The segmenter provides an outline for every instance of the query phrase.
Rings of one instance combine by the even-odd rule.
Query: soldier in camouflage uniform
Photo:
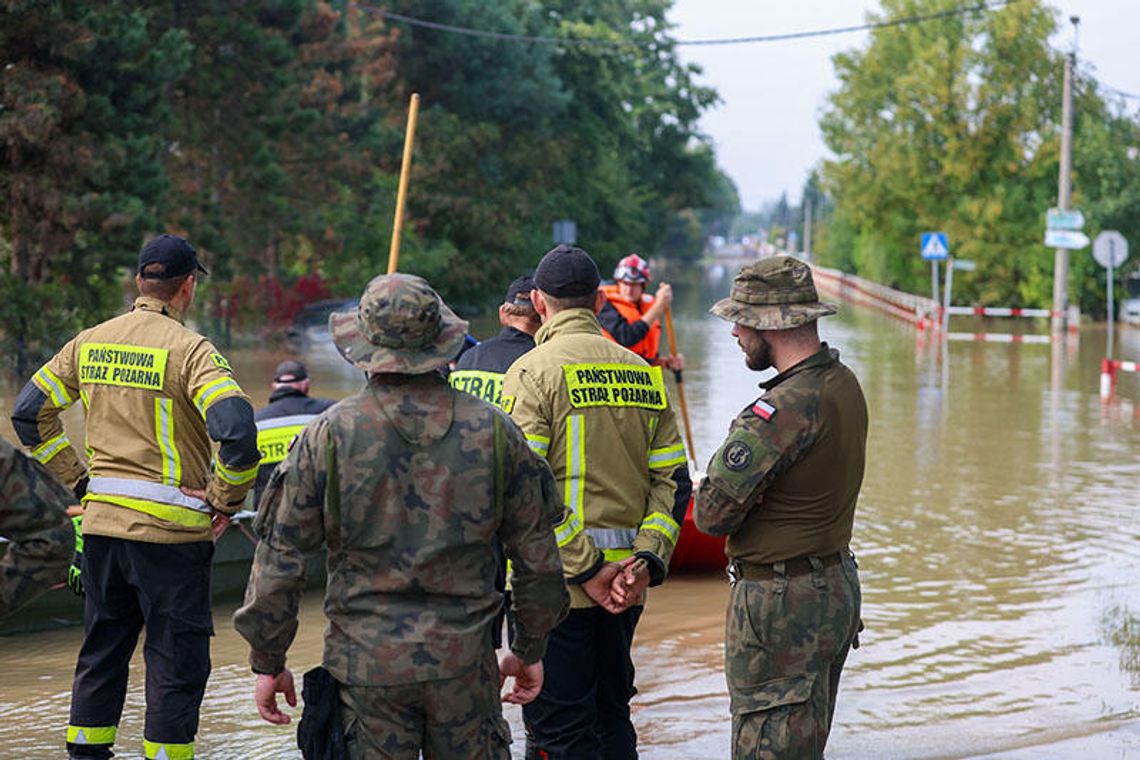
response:
[[[4,439],[0,439],[0,535],[9,541],[0,562],[0,618],[4,617],[65,580],[75,544],[75,533],[66,511],[69,504],[78,502],[77,498],[40,464],[24,454]]]
[[[760,384],[764,393],[734,419],[727,439],[713,457],[696,498],[694,513],[698,527],[709,534],[729,536],[726,546],[733,583],[725,633],[726,674],[731,700],[734,758],[821,758],[831,724],[841,671],[850,648],[856,644],[862,594],[850,545],[856,503],[864,472],[868,409],[856,376],[838,360],[838,352],[819,341],[816,319],[836,312],[834,305],[819,303],[808,265],[791,257],[777,256],[748,265],[736,276],[730,297],[715,304],[710,312],[734,324],[733,331],[751,369],[761,371],[773,366],[779,374]]]
[[[503,699],[521,704],[539,693],[548,632],[567,614],[568,596],[552,527],[564,517],[549,468],[531,452],[524,437],[499,408],[450,387],[438,371],[457,352],[467,329],[422,278],[396,274],[377,277],[367,285],[356,312],[332,314],[329,325],[340,353],[370,376],[366,388],[327,410],[305,428],[270,481],[254,524],[260,538],[243,607],[234,614],[235,627],[250,643],[259,712],[269,722],[284,723],[290,718],[276,708],[276,692],[295,704],[292,676],[285,667],[285,654],[295,634],[306,556],[327,545],[329,574],[324,608],[329,620],[322,663],[340,685],[343,724],[350,757],[435,758],[509,758],[510,731],[500,712],[499,678],[515,675],[515,689]],[[502,665],[496,665],[491,630],[503,597],[495,588],[496,563],[492,545],[499,538],[514,566],[514,636]]]

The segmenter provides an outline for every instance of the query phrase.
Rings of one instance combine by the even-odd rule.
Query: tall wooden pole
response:
[[[397,271],[400,242],[403,228],[407,189],[411,166],[416,122],[418,113],[419,97],[418,93],[413,93],[410,99],[406,131],[393,227],[390,249],[388,268],[388,275]]]
[[[696,462],[696,453],[693,443],[690,420],[688,415],[686,399],[684,394],[682,372],[676,369],[674,373],[683,419],[690,460]],[[671,312],[671,307],[666,307],[665,314],[665,326],[671,355],[677,356],[677,348]]]

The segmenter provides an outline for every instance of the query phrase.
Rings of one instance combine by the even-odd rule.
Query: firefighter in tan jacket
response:
[[[183,315],[193,302],[198,273],[205,273],[192,246],[179,236],[163,235],[149,241],[141,251],[136,281],[140,294],[131,311],[79,333],[28,382],[19,395],[11,419],[16,432],[35,457],[72,488],[84,502],[82,579],[85,596],[85,637],[76,669],[67,742],[70,757],[110,757],[126,692],[129,662],[142,626],[146,628],[147,709],[144,736],[144,757],[193,758],[199,708],[209,672],[209,637],[212,633],[210,578],[214,540],[240,506],[256,475],[259,458],[252,407],[224,357],[204,338],[183,325]],[[86,466],[80,460],[60,423],[60,414],[78,399],[86,413]],[[212,464],[211,439],[220,445]]]
[[[643,359],[604,337],[595,315],[604,302],[596,265],[584,250],[561,245],[545,255],[535,273],[532,300],[544,323],[535,336],[536,347],[515,361],[503,379],[503,407],[521,427],[533,450],[548,460],[562,494],[567,514],[555,531],[572,600],[571,614],[553,631],[544,662],[545,678],[542,694],[523,709],[527,732],[527,757],[601,757],[636,758],[636,735],[629,717],[634,675],[630,652],[633,633],[644,604],[644,587],[662,582],[680,529],[672,516],[675,485],[671,473],[687,461],[659,367],[649,367]],[[623,589],[624,573],[617,573],[617,562],[627,566],[637,558],[645,561],[649,571]],[[614,595],[598,596],[594,589],[599,579],[613,579]]]

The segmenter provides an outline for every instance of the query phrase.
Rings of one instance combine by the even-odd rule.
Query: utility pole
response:
[[[1072,101],[1072,79],[1076,61],[1077,42],[1076,37],[1079,26],[1079,17],[1071,15],[1070,20],[1074,28],[1074,40],[1073,51],[1064,60],[1061,147],[1059,173],[1058,198],[1058,209],[1068,210],[1071,202]],[[1056,248],[1055,256],[1052,314],[1051,325],[1055,333],[1064,330],[1067,309],[1068,279],[1068,249]]]

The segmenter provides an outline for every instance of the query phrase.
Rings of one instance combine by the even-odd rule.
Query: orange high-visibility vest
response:
[[[647,293],[642,294],[640,304],[624,298],[619,294],[618,284],[601,286],[607,298],[626,321],[631,323],[640,320],[645,311],[654,303],[655,298]],[[657,361],[661,332],[660,322],[654,322],[644,338],[637,343],[627,348],[653,364]]]

